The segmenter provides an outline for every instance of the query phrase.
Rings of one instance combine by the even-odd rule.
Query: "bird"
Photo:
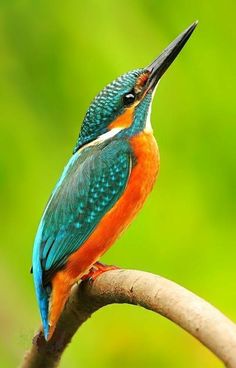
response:
[[[64,169],[49,199],[38,227],[33,247],[32,270],[37,300],[41,316],[43,333],[46,342],[52,337],[58,321],[68,299],[72,287],[92,273],[95,276],[110,269],[99,262],[102,255],[113,245],[116,240],[132,221],[143,205],[153,187],[159,171],[160,163],[159,150],[154,136],[150,119],[152,102],[156,89],[161,78],[182,49],[197,25],[197,20],[183,32],[147,67],[136,69],[122,75],[106,86],[94,99],[86,112],[76,144],[72,155]]]

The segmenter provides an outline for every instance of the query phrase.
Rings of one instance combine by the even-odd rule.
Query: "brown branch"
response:
[[[30,350],[26,354],[21,368],[38,368],[45,367],[49,368],[58,366],[62,354],[68,344],[77,330],[91,315],[95,311],[106,305],[114,303],[127,303],[141,306],[160,314],[171,320],[194,336],[203,344],[207,347],[230,368],[236,368],[236,325],[214,307],[202,299],[191,292],[173,282],[161,277],[146,272],[131,270],[114,270],[102,274],[93,282],[83,282],[80,286],[76,285],[73,289],[69,300],[61,317],[54,335],[50,341],[46,343],[40,330],[33,339],[33,344]]]

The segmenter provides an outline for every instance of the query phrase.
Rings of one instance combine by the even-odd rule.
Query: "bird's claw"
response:
[[[89,273],[84,275],[81,279],[83,281],[87,280],[85,281],[91,282],[95,281],[96,278],[103,273],[108,271],[113,270],[119,269],[119,267],[111,265],[107,265],[99,262],[96,262],[92,267],[89,272]]]

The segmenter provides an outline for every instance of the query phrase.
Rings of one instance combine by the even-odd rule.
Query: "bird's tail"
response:
[[[41,317],[45,339],[47,339],[48,334],[49,332],[48,319],[49,299],[50,295],[50,291],[48,288],[44,288],[43,286],[42,279],[42,272],[41,265],[38,259],[38,257],[34,257],[33,260],[33,268],[32,268],[34,280],[36,295],[38,303],[40,310]]]
[[[43,287],[41,290],[40,300],[39,302],[40,306],[40,310],[43,327],[44,334],[46,341],[48,338],[49,331],[48,316],[49,298],[49,297],[45,289]]]
[[[34,275],[35,289],[38,302],[40,308],[41,320],[42,320],[43,328],[45,338],[46,340],[49,332],[48,318],[49,300],[49,290],[43,287],[42,283],[41,272],[36,272],[35,268],[33,271]]]

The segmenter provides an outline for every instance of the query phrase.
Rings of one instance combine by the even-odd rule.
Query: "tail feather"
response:
[[[34,245],[33,258],[33,274],[36,293],[37,299],[39,305],[43,328],[45,339],[48,340],[52,337],[54,331],[57,323],[62,312],[65,304],[68,298],[73,283],[71,279],[67,277],[68,276],[62,272],[64,271],[59,272],[52,278],[51,282],[51,286],[44,287],[42,278],[43,273],[39,255],[40,253],[40,248],[42,233],[43,221],[41,221],[36,237]]]
[[[46,341],[49,333],[48,317],[49,303],[49,295],[47,290],[43,287],[41,278],[41,274],[34,271],[34,279],[36,294],[40,310],[41,318],[43,326],[43,328],[44,334]]]
[[[36,236],[34,244],[32,265],[32,269],[37,299],[40,310],[41,317],[43,326],[44,335],[46,340],[48,339],[49,331],[48,319],[49,299],[50,292],[45,288],[44,288],[42,280],[42,270],[39,253],[40,255],[40,248],[42,233],[43,225],[43,221],[41,220]]]
[[[38,301],[41,317],[45,339],[47,340],[49,332],[48,317],[49,303],[49,299],[50,293],[48,289],[43,287],[42,280],[42,274],[41,267],[38,268],[34,267],[34,271],[33,272],[36,295]]]
[[[50,339],[49,338],[49,330],[48,315],[49,303],[49,299],[48,294],[44,291],[46,290],[42,288],[41,293],[41,299],[39,300],[40,310],[43,327],[44,335],[46,340]]]

